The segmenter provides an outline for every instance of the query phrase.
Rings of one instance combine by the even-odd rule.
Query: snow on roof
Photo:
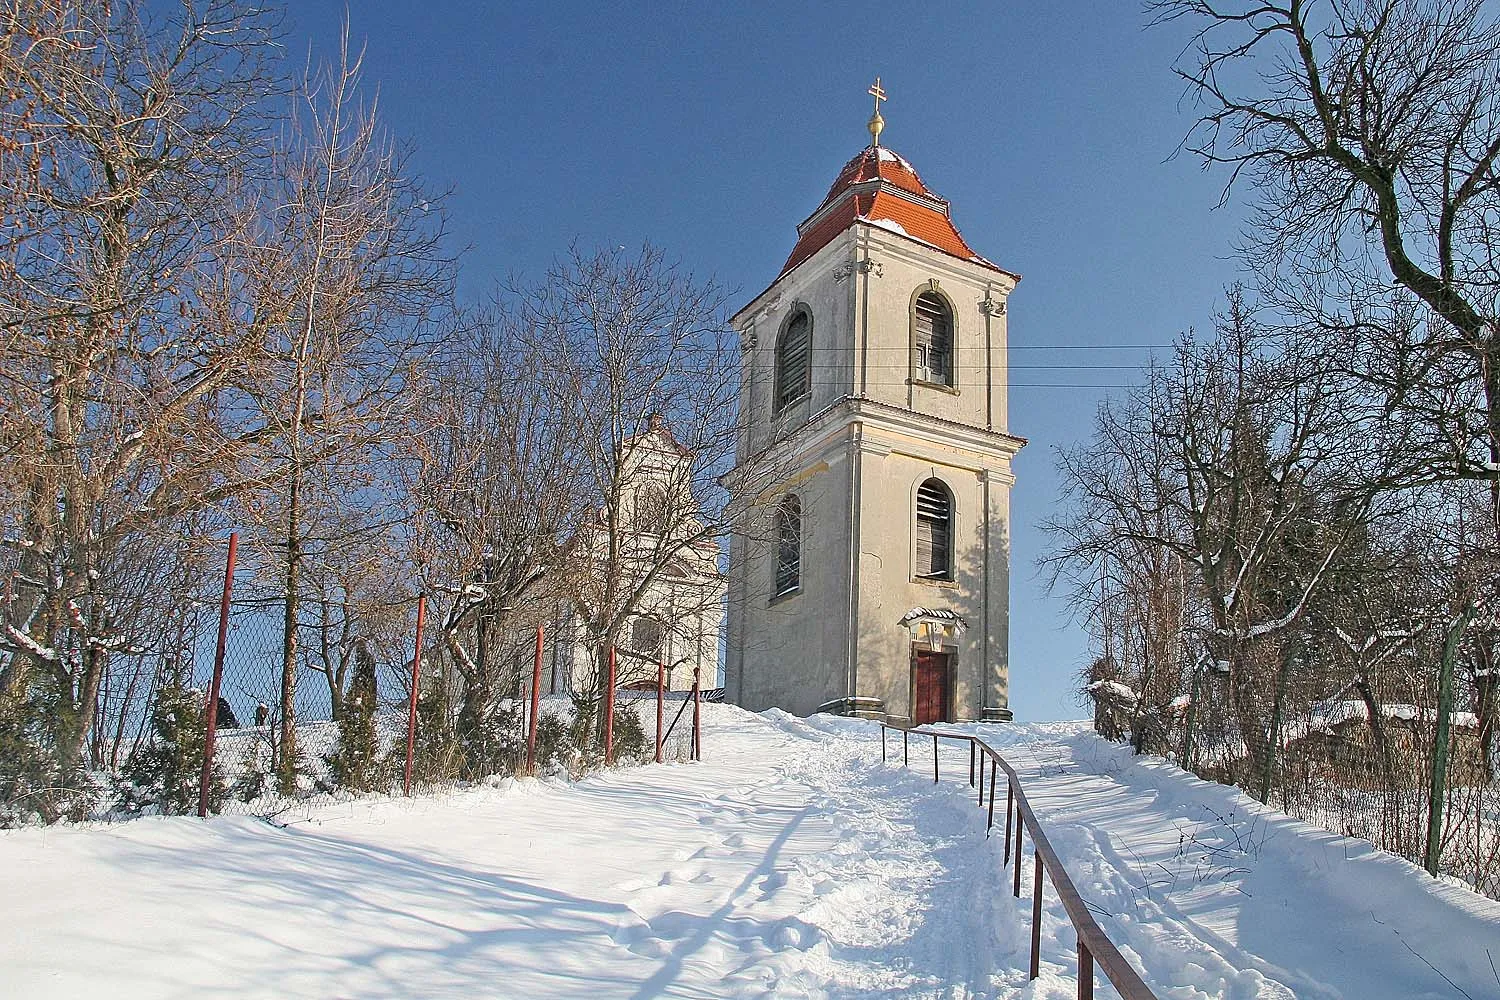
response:
[[[1306,718],[1289,720],[1283,727],[1283,742],[1293,742],[1315,732],[1331,734],[1334,727],[1353,722],[1369,722],[1368,706],[1361,700],[1342,700],[1334,702],[1324,702],[1313,706],[1312,710]],[[1436,725],[1437,711],[1409,704],[1387,703],[1379,706],[1382,718],[1389,721],[1421,722]],[[1474,712],[1452,712],[1450,719],[1451,726],[1456,729],[1478,729],[1478,718]]]
[[[931,619],[964,624],[964,619],[956,613],[949,609],[934,609],[919,607],[914,607],[908,611],[899,619],[898,624],[907,625],[915,621],[926,619]]]
[[[1086,686],[1086,691],[1096,696],[1103,696],[1124,702],[1131,705],[1135,704],[1138,699],[1132,688],[1120,682],[1112,680],[1102,680],[1092,682]]]

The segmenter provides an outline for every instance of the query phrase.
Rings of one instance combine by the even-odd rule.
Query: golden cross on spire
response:
[[[879,76],[867,92],[874,97],[874,111],[868,124],[868,128],[872,136],[872,146],[878,148],[880,134],[884,127],[884,120],[880,113],[880,102],[887,99],[886,94],[881,85]]]

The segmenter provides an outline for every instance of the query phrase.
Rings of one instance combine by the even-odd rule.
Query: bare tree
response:
[[[1247,250],[1274,301],[1329,330],[1368,336],[1389,327],[1360,358],[1371,362],[1389,393],[1388,408],[1399,417],[1420,411],[1441,427],[1430,443],[1444,446],[1424,456],[1428,474],[1496,481],[1500,468],[1500,261],[1496,258],[1500,171],[1500,23],[1484,0],[1297,0],[1285,3],[1202,0],[1159,0],[1150,4],[1160,22],[1187,22],[1196,34],[1178,72],[1204,110],[1185,146],[1206,162],[1230,167],[1229,185],[1244,177],[1257,193],[1257,212],[1246,234]],[[1392,280],[1423,308],[1415,311],[1387,288]]]
[[[7,387],[0,399],[4,454],[4,536],[14,586],[0,640],[0,698],[21,699],[38,678],[52,686],[60,728],[57,751],[75,761],[88,740],[111,654],[141,647],[142,632],[155,624],[128,595],[141,558],[181,555],[183,528],[263,479],[257,455],[265,433],[240,404],[238,385],[258,372],[258,345],[243,323],[221,325],[210,306],[220,250],[238,217],[230,198],[262,147],[262,104],[275,83],[268,67],[277,26],[264,14],[225,0],[209,0],[157,21],[139,4],[8,4],[0,13],[0,147],[10,169],[0,170],[0,200],[7,222],[0,237],[0,368]]]
[[[308,496],[311,472],[338,470],[317,480],[325,486],[343,480],[342,497],[361,497],[354,507],[379,507],[370,501],[390,492],[370,454],[404,430],[415,396],[417,369],[429,353],[433,325],[451,300],[454,279],[453,260],[442,251],[444,230],[440,196],[426,192],[412,173],[409,154],[381,132],[374,102],[363,104],[360,95],[362,54],[351,52],[346,24],[337,61],[307,75],[295,95],[286,136],[274,146],[258,241],[246,251],[262,310],[277,319],[267,327],[262,368],[269,375],[255,391],[274,441],[282,488],[256,498],[260,518],[278,521],[283,628],[277,773],[283,795],[294,790],[297,755],[296,693],[302,579],[310,533],[337,544],[330,531],[363,529],[348,523],[349,505],[340,516],[319,516],[319,509],[340,503],[338,495]]]
[[[1093,446],[1062,454],[1061,467],[1072,506],[1048,527],[1057,541],[1049,560],[1058,578],[1072,580],[1075,600],[1089,607],[1102,569],[1109,571],[1100,601],[1126,603],[1137,627],[1190,633],[1200,645],[1189,654],[1162,637],[1144,644],[1134,672],[1137,687],[1144,688],[1155,670],[1170,664],[1180,685],[1190,659],[1226,664],[1233,706],[1245,745],[1260,759],[1276,725],[1307,622],[1350,546],[1379,514],[1377,485],[1383,481],[1378,437],[1350,421],[1350,390],[1321,370],[1322,354],[1302,338],[1270,338],[1252,319],[1236,294],[1212,344],[1181,346],[1172,367],[1152,369],[1147,385],[1122,406],[1101,407]],[[1181,574],[1177,595],[1171,588],[1173,570]],[[1123,659],[1131,650],[1117,646],[1112,658]]]
[[[584,500],[577,486],[576,431],[579,400],[551,384],[555,377],[536,352],[522,317],[500,303],[469,313],[455,331],[425,390],[417,459],[407,491],[410,505],[412,558],[433,612],[433,647],[463,681],[458,723],[460,736],[473,742],[489,727],[501,698],[514,693],[514,656],[519,633],[549,616],[548,606],[561,598],[546,582]]]
[[[643,654],[626,660],[623,683],[655,676],[654,649],[637,650],[625,628],[643,614],[664,632],[695,630],[703,613],[717,615],[722,598],[718,541],[749,498],[732,495],[718,480],[732,465],[737,428],[737,356],[730,344],[723,289],[714,282],[698,280],[649,244],[633,255],[620,250],[586,254],[575,251],[534,286],[512,290],[554,390],[577,400],[575,439],[581,516],[569,539],[563,585],[583,627],[595,668],[587,689],[602,693],[604,658],[612,647]],[[677,603],[660,599],[669,590]]]

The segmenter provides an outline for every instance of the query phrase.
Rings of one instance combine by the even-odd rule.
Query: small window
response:
[[[953,325],[952,316],[945,300],[935,292],[927,291],[918,296],[914,306],[913,329],[915,376],[918,380],[949,386],[953,385]]]
[[[783,329],[777,341],[775,363],[774,391],[775,409],[779,410],[807,393],[810,388],[811,364],[811,319],[806,310],[797,312]]]
[[[797,590],[800,586],[800,547],[802,531],[802,515],[799,497],[794,494],[785,497],[777,507],[776,518],[777,553],[774,594],[778,596]]]
[[[924,482],[917,491],[916,508],[916,557],[915,576],[926,579],[951,580],[952,497],[944,483],[934,478]]]
[[[655,620],[648,617],[638,617],[633,621],[630,642],[630,648],[636,653],[649,657],[655,657],[661,649],[661,625]]]

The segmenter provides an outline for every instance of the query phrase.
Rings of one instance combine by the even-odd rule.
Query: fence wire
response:
[[[1133,691],[1121,684],[1091,684],[1096,730],[1109,738],[1130,740],[1140,751],[1169,757],[1204,779],[1240,787],[1259,800],[1330,831],[1362,839],[1423,866],[1429,850],[1429,823],[1436,809],[1440,820],[1435,827],[1437,870],[1500,900],[1500,762],[1489,759],[1476,716],[1467,712],[1452,712],[1444,774],[1436,798],[1432,796],[1438,717],[1435,705],[1374,703],[1343,698],[1283,705],[1267,725],[1241,724],[1225,678],[1208,676],[1200,683],[1196,699],[1179,698],[1166,708],[1138,708]]]
[[[489,630],[476,640],[485,670],[459,663],[428,620],[413,692],[413,657],[419,647],[418,600],[383,607],[377,627],[327,602],[300,601],[289,640],[285,595],[241,573],[228,606],[217,700],[212,695],[220,622],[219,594],[184,609],[161,649],[113,656],[105,670],[80,765],[70,771],[58,764],[62,748],[41,719],[0,717],[0,827],[63,820],[119,820],[136,816],[205,813],[281,816],[324,802],[365,795],[429,794],[524,773],[580,775],[596,768],[656,761],[659,714],[663,762],[698,760],[702,743],[700,703],[719,693],[696,690],[691,666],[660,670],[644,655],[620,652],[612,717],[605,725],[605,655],[562,616],[543,619],[539,667],[536,629]]]

